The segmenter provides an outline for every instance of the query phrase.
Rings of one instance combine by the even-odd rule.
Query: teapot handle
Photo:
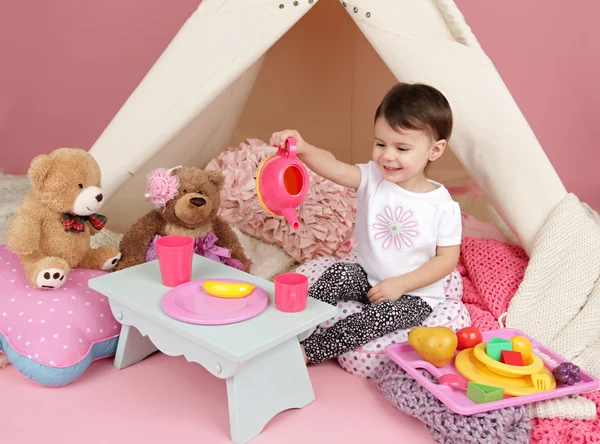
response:
[[[297,148],[296,141],[293,137],[289,137],[286,141],[286,144],[284,148],[278,148],[278,155],[282,157],[286,157],[291,160],[293,160],[296,158]]]

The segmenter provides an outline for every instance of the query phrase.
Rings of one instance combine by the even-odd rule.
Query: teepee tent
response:
[[[372,147],[372,121],[375,108],[389,87],[396,81],[427,83],[440,89],[450,101],[456,120],[449,151],[432,167],[431,176],[449,186],[478,185],[530,253],[537,234],[552,210],[567,195],[564,187],[490,59],[485,55],[453,0],[352,0],[343,2],[308,0],[204,0],[191,16],[90,150],[102,168],[104,192],[110,197],[104,208],[115,230],[123,231],[149,208],[143,197],[146,176],[153,168],[183,165],[203,167],[227,146],[236,146],[247,137],[267,139],[273,131],[289,127],[297,128],[312,143],[331,150],[338,158],[353,163],[368,161]]]
[[[267,139],[273,131],[290,127],[298,129],[311,142],[332,151],[340,159],[355,163],[369,161],[372,145],[373,114],[384,93],[397,81],[428,83],[444,92],[454,111],[455,123],[449,152],[433,164],[429,174],[447,186],[478,185],[531,256],[525,277],[513,298],[506,317],[507,326],[521,329],[554,351],[600,378],[600,229],[599,216],[567,192],[491,61],[485,54],[452,0],[352,0],[348,1],[318,0],[204,0],[110,123],[90,151],[102,168],[104,191],[110,197],[102,210],[112,221],[111,229],[122,232],[150,208],[143,198],[146,177],[153,168],[183,165],[204,167],[222,151],[249,138]],[[574,411],[562,400],[559,409],[561,415]]]

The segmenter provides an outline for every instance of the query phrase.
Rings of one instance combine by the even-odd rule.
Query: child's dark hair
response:
[[[386,94],[375,113],[375,122],[383,116],[391,127],[397,129],[420,130],[427,131],[435,141],[443,139],[448,141],[451,135],[453,124],[453,117],[450,105],[444,95],[435,88],[428,85],[418,83],[414,84],[398,83]]]

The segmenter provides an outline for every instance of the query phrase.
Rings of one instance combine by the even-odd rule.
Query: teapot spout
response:
[[[283,215],[294,230],[298,230],[300,227],[295,209],[291,208],[285,208],[281,211]]]

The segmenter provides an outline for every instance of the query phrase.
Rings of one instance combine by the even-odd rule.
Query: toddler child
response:
[[[383,99],[375,113],[373,159],[366,164],[352,165],[339,161],[329,152],[311,145],[294,129],[273,133],[270,144],[283,147],[287,138],[296,138],[298,156],[312,171],[333,182],[356,190],[357,204],[355,231],[358,255],[356,264],[338,263],[327,269],[309,291],[309,296],[333,305],[341,301],[355,300],[365,304],[362,311],[339,321],[322,334],[313,334],[302,343],[305,362],[318,363],[352,350],[398,329],[411,329],[420,325],[444,299],[442,280],[456,268],[460,251],[461,233],[461,210],[443,185],[427,178],[427,166],[443,154],[452,131],[453,117],[449,103],[441,92],[429,85],[400,83],[393,87]]]

